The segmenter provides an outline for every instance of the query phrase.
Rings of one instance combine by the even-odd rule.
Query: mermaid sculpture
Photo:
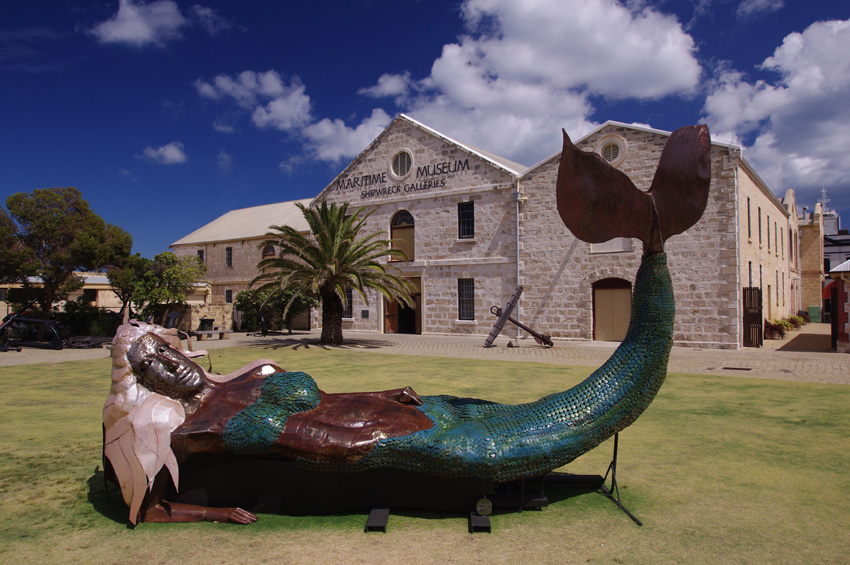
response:
[[[251,523],[257,517],[239,507],[217,507],[173,501],[182,467],[205,456],[239,458],[249,461],[282,461],[319,477],[359,474],[385,470],[418,477],[477,479],[498,483],[543,475],[572,461],[631,424],[649,406],[664,380],[673,337],[674,299],[663,243],[698,222],[707,203],[710,182],[709,135],[706,126],[691,126],[674,131],[666,145],[649,191],[638,190],[627,177],[596,155],[578,150],[566,134],[557,181],[557,200],[560,217],[577,238],[596,244],[617,237],[636,237],[644,243],[644,256],[635,281],[630,327],[624,341],[604,365],[575,387],[526,404],[504,405],[482,400],[444,396],[419,396],[410,388],[371,393],[325,394],[305,372],[285,372],[265,359],[227,376],[208,374],[182,353],[172,331],[136,322],[121,327],[113,343],[113,387],[104,409],[104,453],[107,469],[115,475],[130,510],[130,521],[180,522],[209,520]]]

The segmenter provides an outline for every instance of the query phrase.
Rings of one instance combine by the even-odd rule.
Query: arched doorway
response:
[[[628,328],[631,311],[631,283],[627,280],[616,278],[605,278],[593,284],[593,335],[595,341],[621,341],[625,338]]]
[[[414,219],[411,213],[405,210],[401,210],[394,215],[391,221],[390,232],[391,239],[394,240],[391,247],[404,251],[409,261],[415,260],[415,244]],[[394,257],[392,260],[398,261]]]

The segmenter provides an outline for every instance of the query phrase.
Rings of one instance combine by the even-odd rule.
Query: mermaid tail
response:
[[[589,242],[603,242],[615,237],[637,237],[644,242],[645,252],[635,283],[630,323],[626,338],[603,366],[575,387],[528,404],[506,405],[473,399],[444,396],[424,397],[421,409],[434,421],[434,427],[405,436],[381,440],[373,451],[355,463],[316,462],[301,460],[302,465],[325,470],[356,471],[388,467],[443,476],[475,477],[503,482],[543,474],[566,464],[630,425],[651,403],[665,379],[672,342],[675,313],[674,296],[663,243],[666,239],[687,229],[700,218],[707,202],[710,179],[709,155],[710,141],[706,126],[692,126],[675,131],[666,144],[650,191],[642,192],[625,175],[594,154],[579,151],[564,133],[564,146],[557,184],[558,209],[564,222],[577,237]]]
[[[710,181],[710,135],[705,125],[683,127],[673,132],[665,145],[652,184],[647,192],[639,190],[624,173],[612,167],[599,155],[582,151],[573,145],[565,131],[564,142],[557,182],[557,206],[562,220],[577,238],[590,243],[601,243],[617,237],[634,237],[643,241],[646,254],[661,252],[665,241],[674,235],[681,233],[696,223],[702,215],[707,204]]]

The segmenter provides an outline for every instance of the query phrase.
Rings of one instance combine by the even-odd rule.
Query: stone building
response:
[[[258,274],[256,266],[261,259],[275,255],[277,251],[271,246],[259,247],[271,225],[288,225],[306,233],[309,229],[301,211],[295,204],[309,205],[312,199],[295,201],[264,205],[230,211],[175,242],[169,247],[178,257],[197,256],[207,265],[208,271],[205,283],[208,291],[202,304],[192,303],[189,313],[181,313],[181,327],[196,329],[201,318],[212,318],[215,324],[227,328],[238,327],[238,313],[234,312],[233,303],[237,293],[248,288],[251,280]],[[296,326],[305,323],[295,322]]]
[[[355,294],[344,320],[343,330],[437,334],[487,335],[496,321],[489,308],[503,305],[519,284],[525,288],[514,318],[554,338],[581,340],[622,340],[628,323],[632,287],[642,251],[639,240],[621,239],[593,245],[577,240],[561,222],[555,202],[555,184],[560,152],[529,168],[453,139],[401,114],[312,201],[348,202],[352,209],[362,206],[371,211],[366,230],[384,232],[406,251],[410,260],[394,264],[418,288],[413,309],[373,295],[367,305]],[[711,189],[707,208],[699,223],[666,243],[677,300],[676,344],[699,347],[736,348],[744,345],[744,288],[761,288],[757,322],[794,315],[803,301],[796,206],[790,190],[781,203],[743,158],[739,146],[714,142],[711,147]],[[648,189],[669,132],[608,121],[574,143],[581,149],[596,152],[630,177],[638,188]],[[202,229],[173,244],[176,253],[204,252],[207,264],[222,263],[223,248],[245,254],[245,269],[210,268],[210,283],[216,285],[213,298],[244,283],[255,275],[259,249],[250,256],[250,235],[233,236],[226,215],[213,223],[229,235],[212,238]],[[245,223],[252,214],[250,209],[239,211]],[[502,335],[517,336],[516,330],[506,328]],[[269,225],[255,217],[249,223]]]
[[[821,322],[820,316],[825,275],[824,270],[824,238],[823,215],[821,203],[817,203],[813,212],[806,212],[800,220],[800,260],[802,280],[802,309],[808,311],[812,322]]]
[[[850,352],[850,259],[833,268],[829,273],[833,280],[832,284],[834,288],[830,290],[830,295],[836,301],[832,306],[834,317],[832,321],[832,339],[835,350],[839,352]]]
[[[742,157],[738,146],[713,142],[711,148],[711,185],[707,207],[699,222],[684,233],[673,237],[665,244],[676,296],[677,314],[674,338],[677,344],[704,347],[736,348],[743,345],[743,289],[749,285],[763,288],[761,307],[764,317],[779,318],[792,314],[790,261],[776,240],[789,232],[789,213]],[[532,326],[544,327],[559,337],[586,339],[622,339],[628,322],[628,301],[643,247],[637,240],[620,239],[601,244],[588,244],[576,239],[558,222],[553,188],[560,158],[558,153],[527,170],[519,180],[523,195],[522,268],[526,290],[522,313]],[[599,153],[618,169],[627,174],[639,189],[649,189],[668,133],[610,121],[574,143],[580,149]],[[749,272],[763,273],[761,279],[750,279]],[[753,215],[762,214],[760,231]]]

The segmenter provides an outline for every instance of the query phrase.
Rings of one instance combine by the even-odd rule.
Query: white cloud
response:
[[[393,121],[383,109],[374,109],[371,115],[354,128],[350,128],[341,120],[331,120],[326,118],[307,127],[303,131],[310,154],[317,159],[331,162],[335,162],[356,156],[362,151]]]
[[[251,71],[244,71],[234,78],[227,75],[217,75],[211,83],[199,79],[195,83],[196,90],[203,97],[218,100],[224,98],[231,98],[244,108],[252,108],[258,103],[258,99],[271,99],[283,95],[287,89],[278,73],[272,70],[262,73]]]
[[[182,14],[176,2],[172,0],[157,0],[147,3],[142,0],[119,0],[118,12],[111,18],[93,27],[90,32],[103,43],[116,43],[129,45],[135,47],[144,47],[149,45],[162,46],[168,41],[182,38],[181,29],[185,27],[199,26],[209,34],[214,36],[235,26],[212,8],[194,4],[190,9],[188,18]]]
[[[292,85],[284,89],[282,93],[264,106],[257,106],[252,115],[252,120],[255,125],[261,128],[270,127],[280,130],[289,131],[306,126],[311,120],[311,110],[310,97],[306,94],[304,85],[297,81],[293,81]]]
[[[739,5],[736,12],[739,17],[746,18],[756,16],[781,10],[784,6],[784,0],[743,0]]]
[[[374,86],[360,90],[363,95],[395,97],[406,113],[449,135],[529,165],[560,147],[559,125],[580,136],[592,128],[590,96],[602,96],[611,99],[656,99],[671,95],[694,96],[702,73],[694,54],[694,42],[674,18],[634,3],[632,8],[612,0],[589,2],[581,0],[539,0],[533,3],[510,0],[467,0],[462,8],[468,32],[456,43],[446,44],[427,77],[417,81],[404,74],[384,74]]]
[[[554,88],[581,88],[593,93],[616,98],[657,98],[672,94],[692,93],[698,84],[701,69],[694,56],[694,42],[675,18],[645,7],[632,10],[614,0],[542,0],[532,3],[509,0],[468,0],[463,7],[468,27],[476,36],[467,36],[460,43],[461,51],[444,51],[442,59],[449,59],[453,55],[460,56],[463,62],[472,66],[479,79],[494,75],[503,80],[547,84]]]
[[[212,36],[217,35],[222,32],[233,27],[233,24],[219,15],[217,11],[211,8],[198,5],[193,5],[189,11],[194,21],[203,28]]]
[[[296,131],[308,125],[312,120],[310,99],[306,92],[306,88],[297,76],[287,85],[276,71],[271,70],[266,72],[244,71],[235,77],[219,75],[209,82],[198,79],[195,83],[196,90],[201,97],[215,100],[232,99],[242,109],[251,113],[253,123],[260,128],[270,127],[284,131]],[[215,130],[230,133],[234,130],[232,124],[219,117],[214,124]]]
[[[233,161],[232,156],[223,150],[221,150],[217,157],[217,164],[220,172],[227,173],[231,170]]]
[[[456,43],[446,44],[426,77],[414,78],[407,72],[382,74],[374,85],[358,90],[363,96],[393,99],[398,109],[451,136],[529,165],[560,148],[560,126],[579,136],[594,127],[589,117],[593,113],[590,97],[599,96],[611,99],[658,99],[668,96],[693,96],[698,89],[701,73],[693,41],[676,19],[636,2],[622,3],[615,0],[536,0],[530,3],[513,0],[466,0],[461,9],[467,31]],[[261,92],[259,74],[249,70],[233,78],[222,74],[211,81],[196,81],[198,95],[215,100],[231,99],[251,114],[254,126],[279,128],[302,138],[309,156],[330,162],[357,156],[391,120],[385,110],[377,109],[358,124],[347,125],[342,119],[313,118],[305,86],[295,80],[287,86],[273,70],[263,75],[274,94]]]
[[[184,144],[178,141],[174,141],[158,148],[148,147],[143,150],[143,156],[155,162],[166,165],[183,164],[189,159],[183,150]]]
[[[187,21],[180,12],[176,3],[170,0],[159,0],[146,4],[132,0],[119,0],[119,8],[117,14],[112,18],[95,26],[91,31],[102,43],[120,43],[138,47],[149,45],[162,45],[168,40],[180,37],[180,28],[186,25]]]
[[[850,51],[850,21],[815,22],[801,33],[790,33],[778,48],[760,66],[760,70],[776,72],[777,79],[771,81],[763,80],[748,82],[744,74],[728,69],[722,71],[707,98],[703,110],[713,135],[751,140],[745,150],[745,156],[774,191],[781,194],[788,188],[798,189],[798,202],[814,202],[821,187],[837,189],[831,193],[833,204],[840,209],[850,207],[850,195],[846,189],[850,181],[850,133],[845,124],[850,123],[850,61],[845,54]]]
[[[226,121],[225,119],[220,118],[213,121],[213,129],[221,133],[234,133],[236,130],[234,126]]]
[[[400,74],[386,73],[380,76],[376,85],[369,87],[360,89],[358,93],[363,95],[377,98],[386,97],[396,97],[397,103],[401,103],[406,99],[411,87],[411,78],[409,72]]]

